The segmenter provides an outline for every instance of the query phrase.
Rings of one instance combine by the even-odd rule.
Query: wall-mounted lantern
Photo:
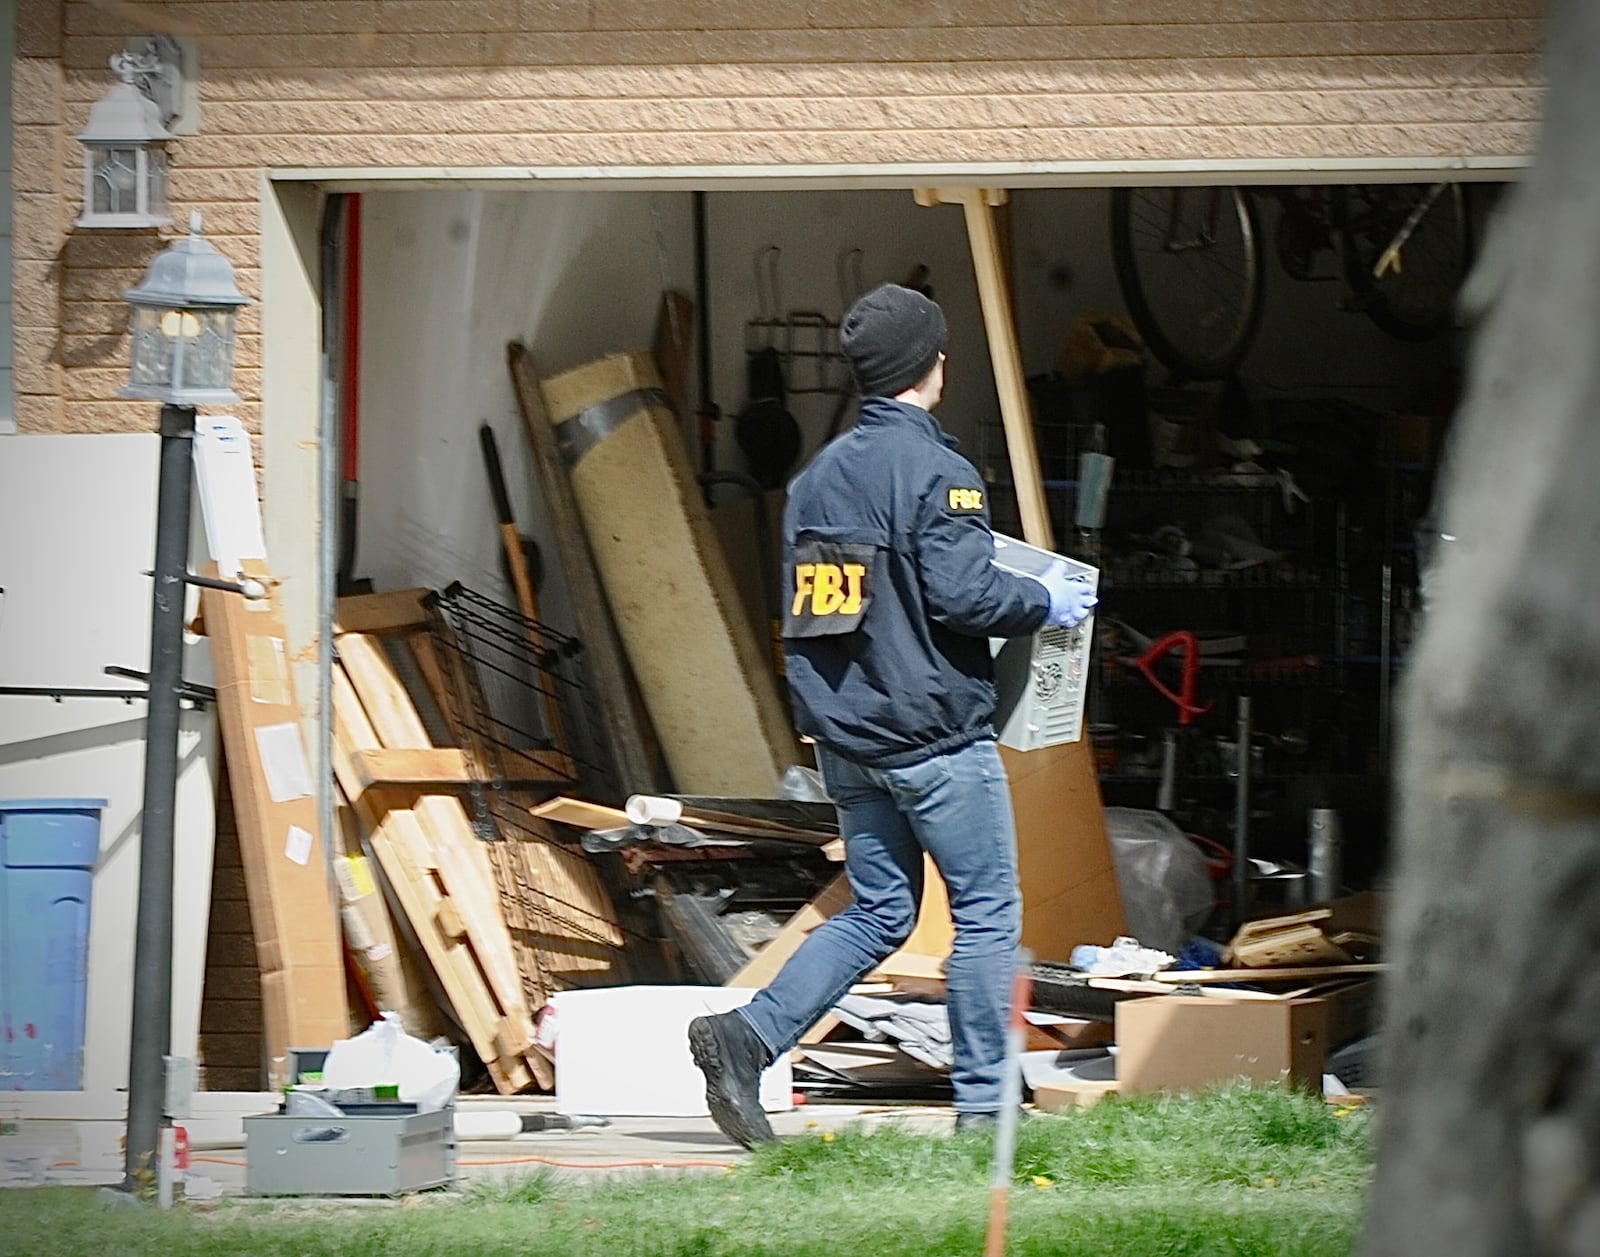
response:
[[[91,228],[143,228],[169,225],[167,182],[168,172],[167,143],[174,139],[160,105],[148,93],[146,85],[169,77],[171,69],[154,49],[139,54],[119,53],[109,59],[120,80],[92,107],[86,128],[76,137],[85,147],[83,211],[76,224]]]

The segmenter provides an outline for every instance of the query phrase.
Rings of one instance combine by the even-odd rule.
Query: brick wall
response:
[[[262,1050],[264,1022],[260,991],[260,974],[249,909],[236,818],[225,763],[220,767],[209,925],[199,1030],[199,1046],[202,1089],[212,1091],[256,1091],[263,1086]]]
[[[235,264],[242,289],[258,293],[258,193],[262,167],[861,164],[1298,158],[1495,157],[1528,153],[1540,97],[1537,63],[1542,7],[1536,0],[1343,0],[1312,7],[1289,0],[986,0],[793,0],[784,6],[734,0],[143,0],[138,10],[201,42],[202,132],[176,144],[172,204],[204,211],[207,233]],[[151,233],[71,232],[79,201],[81,149],[71,137],[110,82],[105,61],[135,29],[129,6],[76,0],[27,0],[20,6],[15,91],[18,423],[23,431],[107,431],[151,428],[154,407],[115,401],[125,364],[123,288],[137,281],[156,246]],[[253,423],[260,376],[259,310],[242,317],[237,386]]]

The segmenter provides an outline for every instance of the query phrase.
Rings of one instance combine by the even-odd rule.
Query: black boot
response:
[[[742,1015],[732,1012],[699,1017],[689,1023],[688,1036],[694,1061],[706,1078],[706,1099],[713,1120],[724,1134],[746,1148],[776,1139],[760,1101],[760,1078],[770,1059],[764,1043]]]

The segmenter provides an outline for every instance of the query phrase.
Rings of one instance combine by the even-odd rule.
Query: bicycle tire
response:
[[[1332,205],[1335,227],[1340,236],[1346,284],[1369,319],[1385,333],[1401,341],[1420,343],[1434,338],[1454,323],[1456,296],[1471,266],[1472,240],[1461,184],[1451,182],[1424,216],[1401,253],[1411,264],[1410,269],[1392,272],[1381,279],[1373,277],[1375,263],[1422,197],[1430,193],[1434,185],[1360,185],[1335,187]]]
[[[1154,238],[1165,233],[1160,220],[1182,217],[1185,197],[1199,204],[1198,194],[1214,190],[1190,188],[1114,188],[1111,205],[1112,259],[1128,314],[1154,356],[1179,377],[1202,379],[1224,378],[1238,366],[1253,345],[1263,312],[1264,269],[1261,264],[1259,220],[1253,201],[1241,188],[1214,189],[1223,197],[1218,217],[1219,238],[1225,222],[1231,237],[1171,250]]]

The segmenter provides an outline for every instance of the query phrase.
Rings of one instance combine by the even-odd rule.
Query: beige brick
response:
[[[18,393],[56,395],[63,392],[65,375],[60,364],[53,360],[55,335],[50,329],[42,329],[45,343],[41,346],[31,330],[20,329],[14,338],[13,381]]]
[[[62,398],[56,430],[65,433],[147,433],[157,431],[160,407],[155,402],[134,400],[88,401]]]
[[[51,433],[58,431],[62,416],[62,402],[60,396],[19,394],[14,400],[14,414],[18,431],[25,434]]]
[[[658,3],[646,0],[594,0],[591,6],[593,28],[598,31],[625,30],[672,31],[764,30],[787,26],[805,26],[805,4],[792,4],[779,6],[756,4],[746,0],[673,0],[669,3]],[[890,7],[896,10],[916,10],[925,7],[930,0],[902,0]],[[938,7],[953,5],[956,0],[931,0]],[[870,4],[857,8],[873,8]]]
[[[12,264],[13,319],[16,326],[39,327],[55,327],[61,312],[59,264],[53,261],[20,259],[14,258]]]
[[[59,192],[63,190],[62,170],[64,151],[62,127],[54,125],[17,125],[12,130],[13,144],[12,187],[15,192]],[[82,148],[74,143],[80,153]]]
[[[78,267],[64,268],[60,277],[61,299],[69,304],[85,301],[91,302],[120,300],[122,292],[138,283],[144,276],[145,264],[136,266],[97,268]]]
[[[124,318],[122,326],[104,335],[90,336],[63,334],[60,340],[59,356],[63,366],[70,372],[85,368],[115,368],[122,371],[125,379],[128,356],[127,320]]]
[[[63,19],[63,0],[20,0],[14,5],[15,21],[15,52],[18,57],[39,58],[55,58],[60,56]]]
[[[49,260],[59,254],[66,239],[69,219],[64,198],[50,193],[20,193],[13,198],[13,223],[12,254],[14,258],[32,260]]]
[[[15,329],[13,339],[14,361],[18,364],[29,363],[30,373],[25,385],[19,375],[18,391],[43,393],[59,391],[61,384],[60,375],[52,373],[63,365],[61,358],[62,338],[56,329],[48,326],[30,327],[19,326]]]
[[[1029,91],[1063,91],[1090,85],[1140,93],[1233,86],[1282,87],[1365,85],[1378,82],[1463,88],[1474,85],[1524,86],[1538,81],[1538,54],[1523,51],[1462,57],[1454,55],[1183,59],[1164,61],[1116,59],[970,63],[952,62],[935,65],[726,65],[702,67],[667,65],[568,67],[500,67],[482,71],[436,69],[424,74],[297,74],[278,77],[260,72],[240,73],[208,86],[208,122],[219,102],[270,109],[270,102],[457,101],[739,97],[765,97],[776,92],[807,97],[849,95],[997,95]]]
[[[128,330],[130,315],[129,306],[121,300],[61,302],[61,328],[66,337],[85,335],[96,337],[119,336]]]
[[[115,82],[109,67],[109,58],[125,49],[127,36],[140,32],[130,27],[121,33],[111,34],[77,35],[67,34],[63,39],[61,62],[64,70],[69,73],[98,76],[103,82],[100,95]]]
[[[386,34],[417,33],[499,32],[524,29],[521,0],[382,0],[376,29]],[[586,5],[571,5],[574,24],[568,29],[584,29],[587,25]]]
[[[377,28],[378,0],[190,0],[182,3],[166,3],[163,8],[163,17],[188,25],[209,43],[225,38],[247,35],[324,35],[366,32]]]
[[[14,125],[44,124],[58,126],[62,120],[61,73],[59,62],[45,59],[18,57],[12,61],[12,119]]]

